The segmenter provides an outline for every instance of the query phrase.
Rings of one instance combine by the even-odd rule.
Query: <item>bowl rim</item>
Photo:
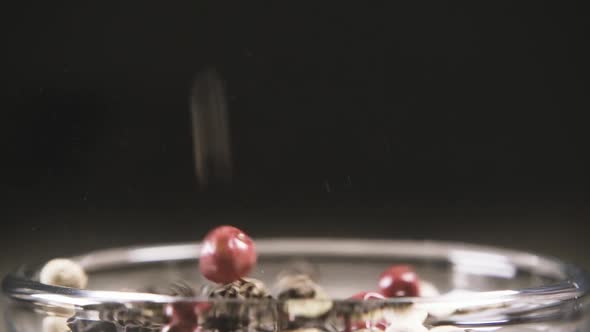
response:
[[[485,291],[456,295],[445,295],[422,297],[405,297],[376,300],[371,303],[446,303],[460,301],[478,305],[530,300],[565,301],[577,300],[590,294],[590,275],[585,269],[549,256],[543,256],[517,250],[458,242],[407,240],[394,240],[314,238],[265,238],[255,240],[259,255],[287,256],[342,256],[346,257],[391,256],[414,258],[439,258],[443,259],[472,254],[484,258],[493,256],[501,262],[522,268],[534,269],[538,272],[552,275],[559,282],[522,289]],[[203,296],[185,297],[136,292],[77,289],[43,284],[30,277],[36,270],[25,273],[23,268],[17,272],[9,274],[3,279],[2,288],[5,295],[16,300],[66,305],[82,306],[107,302],[112,303],[147,302],[156,303],[191,302],[239,302],[248,303],[269,301],[280,302],[279,300],[244,300],[218,299],[212,300]],[[113,248],[94,251],[70,258],[81,265],[88,273],[132,264],[136,265],[169,261],[197,260],[200,244],[196,242],[182,242],[169,244],[158,244]],[[331,299],[335,302],[363,302],[355,299]]]

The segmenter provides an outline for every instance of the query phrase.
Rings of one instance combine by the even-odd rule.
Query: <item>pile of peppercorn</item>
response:
[[[274,289],[276,298],[284,304],[275,313],[275,307],[269,306],[264,317],[252,317],[247,304],[229,301],[194,303],[176,303],[167,307],[168,325],[164,328],[165,332],[181,332],[199,330],[203,328],[221,331],[246,329],[253,320],[258,323],[264,318],[275,323],[279,321],[278,326],[269,325],[269,330],[278,329],[292,331],[318,331],[317,322],[330,316],[330,312],[334,305],[324,290],[314,280],[310,275],[297,269],[278,276]],[[246,233],[232,226],[220,226],[208,233],[202,242],[199,263],[199,267],[203,276],[218,285],[206,292],[211,299],[272,299],[271,293],[260,280],[246,277],[256,264],[257,256],[254,242]],[[376,332],[465,331],[452,326],[436,327],[429,330],[423,325],[428,315],[428,311],[413,309],[410,302],[405,305],[393,306],[388,309],[381,308],[378,313],[368,312],[366,316],[349,316],[343,326],[344,332]],[[422,282],[413,268],[408,265],[395,265],[388,268],[379,276],[376,291],[365,291],[352,295],[350,299],[359,301],[378,300],[396,297],[416,297],[425,294],[436,295],[437,291],[430,283]],[[330,330],[329,325],[320,329]],[[307,323],[313,321],[313,328]],[[422,284],[428,289],[420,289]]]
[[[199,269],[204,277],[216,285],[205,289],[204,294],[210,299],[202,301],[174,302],[165,306],[161,323],[150,322],[143,314],[143,310],[125,306],[113,309],[110,320],[118,322],[127,331],[197,332],[206,331],[224,332],[237,331],[275,332],[280,330],[294,332],[457,332],[469,331],[452,326],[440,326],[429,329],[425,327],[427,317],[452,314],[457,308],[441,307],[422,308],[414,306],[411,300],[399,302],[383,301],[388,298],[410,299],[414,297],[438,295],[438,291],[432,284],[420,279],[415,270],[410,265],[392,265],[379,276],[375,291],[365,291],[352,295],[348,301],[333,301],[316,281],[309,268],[289,268],[278,275],[271,293],[261,280],[246,277],[256,265],[257,257],[255,243],[246,233],[232,226],[221,226],[210,231],[202,241],[199,259]],[[40,273],[40,282],[65,287],[84,288],[88,278],[84,270],[75,262],[65,259],[54,259],[46,264]],[[43,322],[45,332],[62,332],[66,329],[90,331],[86,328],[74,328],[76,320],[57,317],[46,317]],[[171,284],[165,291],[153,289],[146,291],[190,298],[197,293],[185,282]]]

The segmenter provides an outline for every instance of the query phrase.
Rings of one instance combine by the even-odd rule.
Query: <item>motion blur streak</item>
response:
[[[191,110],[193,143],[196,174],[200,189],[205,189],[211,185],[231,182],[232,174],[232,166],[228,114],[223,83],[216,70],[209,68],[196,75],[191,93]]]

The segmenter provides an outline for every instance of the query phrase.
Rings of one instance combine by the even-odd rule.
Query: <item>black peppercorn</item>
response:
[[[262,282],[256,279],[248,278],[243,278],[227,284],[219,286],[210,291],[209,296],[211,298],[247,299],[251,299],[270,298],[271,296]]]

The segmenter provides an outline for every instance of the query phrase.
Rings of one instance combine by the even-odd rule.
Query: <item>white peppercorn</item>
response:
[[[87,284],[88,280],[87,274],[80,265],[73,261],[68,259],[59,258],[51,260],[45,264],[40,273],[40,282],[46,284],[57,286],[75,288],[85,288]]]

